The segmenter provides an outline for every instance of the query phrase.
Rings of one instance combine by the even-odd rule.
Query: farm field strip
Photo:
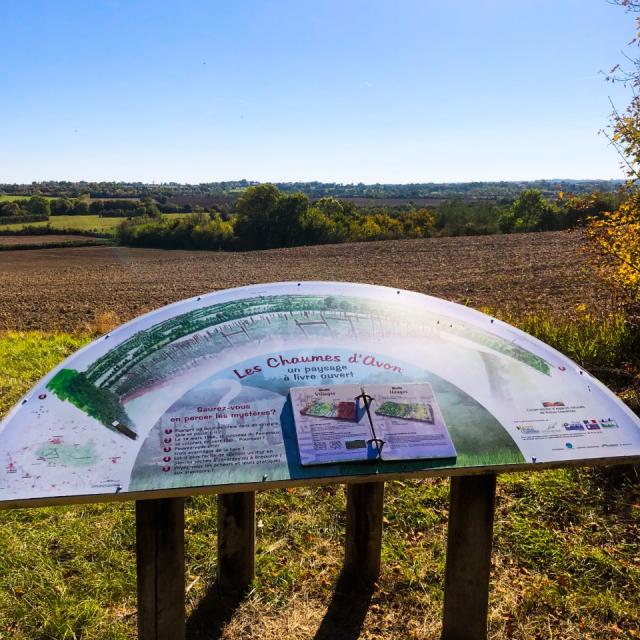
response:
[[[564,316],[573,313],[577,305],[584,304],[590,309],[606,309],[610,302],[607,292],[589,269],[587,258],[580,250],[581,237],[578,233],[550,232],[534,234],[388,241],[306,247],[250,252],[201,252],[112,247],[44,249],[36,251],[4,251],[0,253],[0,329],[74,330],[83,328],[100,314],[109,313],[122,322],[152,309],[205,292],[260,282],[303,280],[336,280],[378,284],[418,291],[475,307],[520,313],[544,312]]]
[[[58,216],[52,216],[46,221],[0,225],[0,237],[3,231],[15,231],[23,229],[25,227],[50,227],[54,229],[59,229],[85,231],[94,231],[115,234],[115,229],[127,217],[102,217],[95,215],[62,215]],[[162,215],[169,219],[181,217],[189,214],[177,213],[170,213]]]
[[[46,234],[42,235],[27,235],[5,236],[0,235],[0,249],[5,249],[8,247],[41,246],[65,244],[65,245],[76,244],[86,245],[88,243],[99,245],[104,244],[105,240],[80,235],[62,234]]]

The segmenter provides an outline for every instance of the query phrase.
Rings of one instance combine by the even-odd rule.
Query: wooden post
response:
[[[451,488],[446,567],[442,640],[487,640],[488,598],[496,485],[496,475],[451,477]]]
[[[218,494],[218,583],[221,593],[229,595],[237,595],[247,590],[255,576],[255,492],[237,492],[239,493]]]
[[[347,484],[347,507],[344,572],[347,577],[363,584],[370,585],[376,581],[380,575],[384,487],[384,482],[375,482]]]
[[[184,525],[184,498],[179,498],[136,501],[136,536],[138,615],[138,636],[140,640],[185,640],[185,608]]]

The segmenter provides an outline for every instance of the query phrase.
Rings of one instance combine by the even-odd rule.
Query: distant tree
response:
[[[133,217],[122,222],[117,229],[117,237],[122,244],[141,246],[160,247],[172,249],[201,249],[218,250],[232,247],[233,238],[233,224],[227,221],[223,221],[218,215],[210,216],[204,213],[197,213],[171,220],[162,217],[158,219],[143,217],[139,218]]]
[[[596,191],[588,195],[560,194],[558,198],[559,213],[562,219],[563,228],[572,228],[578,226],[583,226],[591,220],[595,218],[602,218],[606,213],[617,209],[623,201],[622,193],[605,193],[600,191]]]
[[[309,207],[301,220],[302,236],[304,239],[304,244],[321,244],[341,241],[341,235],[338,229],[337,223],[319,209],[315,207]]]
[[[238,214],[235,230],[238,235],[246,244],[248,248],[266,248],[271,246],[272,227],[276,213],[282,194],[274,185],[264,184],[247,188],[236,202],[236,210]]]
[[[304,194],[298,193],[281,197],[276,208],[272,211],[272,220],[270,244],[273,246],[290,246],[300,244],[305,242],[302,232],[303,221],[309,208],[309,198]]]
[[[361,221],[354,221],[350,226],[350,239],[357,241],[366,241],[383,239],[383,229],[371,216],[367,216]]]
[[[161,218],[161,213],[156,203],[150,198],[145,198],[141,201],[144,208],[144,215],[151,218]]]
[[[103,201],[99,200],[91,200],[89,207],[89,213],[92,215],[101,215],[104,210],[104,205]]]
[[[30,215],[37,216],[44,216],[48,217],[51,212],[50,202],[47,198],[40,196],[32,196],[29,200],[27,204],[27,210]]]
[[[335,198],[330,196],[329,196],[318,199],[314,206],[320,210],[324,214],[328,216],[333,217],[340,215],[344,212],[344,208],[341,202]]]
[[[84,199],[80,199],[75,202],[72,213],[74,215],[89,215],[90,211],[88,202]]]
[[[60,215],[67,215],[71,213],[73,209],[74,203],[70,200],[66,198],[58,198],[50,201],[51,215],[55,216]]]
[[[309,208],[309,200],[307,196],[301,193],[285,194],[273,185],[259,185],[247,189],[238,201],[236,208],[238,215],[235,228],[237,235],[246,248],[265,248],[303,244],[308,241],[304,234],[305,221]]]
[[[417,210],[411,210],[400,214],[399,220],[403,227],[403,237],[412,238],[417,238],[430,237],[433,233],[435,227],[436,219],[434,214],[429,210],[425,208]]]
[[[513,221],[513,230],[518,231],[531,231],[550,230],[555,228],[555,212],[554,208],[543,196],[541,191],[537,189],[525,189],[514,202],[511,208],[511,212]]]
[[[0,203],[0,217],[14,217],[24,215],[25,212],[16,201],[8,201]]]

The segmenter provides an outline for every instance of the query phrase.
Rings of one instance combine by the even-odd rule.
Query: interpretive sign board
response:
[[[128,323],[88,345],[46,376],[10,413],[0,426],[0,503],[13,504],[64,497],[124,495],[150,491],[261,484],[391,474],[408,475],[482,468],[496,471],[555,463],[578,463],[602,458],[628,460],[640,455],[640,420],[621,401],[580,367],[550,347],[508,325],[465,307],[416,293],[374,286],[342,283],[296,282],[253,286],[213,293],[173,304]],[[350,383],[361,387],[426,382],[455,448],[455,458],[348,462],[302,466],[289,391],[293,387],[316,387]],[[339,438],[334,442],[319,441],[319,446],[342,446]]]

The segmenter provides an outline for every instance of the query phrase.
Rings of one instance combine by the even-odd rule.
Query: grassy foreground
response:
[[[216,575],[216,498],[200,497],[188,500],[186,518],[188,638],[332,639],[381,638],[438,639],[441,614],[449,483],[443,479],[386,483],[383,571],[377,590],[358,599],[333,592],[342,560],[345,497],[343,487],[270,491],[257,495],[257,578],[251,594],[235,609],[220,609],[217,617],[209,611],[216,598],[206,594]],[[497,639],[583,639],[640,638],[640,492],[633,474],[578,469],[513,475],[499,477],[490,612],[490,637]],[[136,638],[134,523],[132,503],[0,511],[0,638],[20,640],[81,639],[123,640]],[[90,339],[88,335],[11,333],[0,334],[0,415],[57,362]]]

